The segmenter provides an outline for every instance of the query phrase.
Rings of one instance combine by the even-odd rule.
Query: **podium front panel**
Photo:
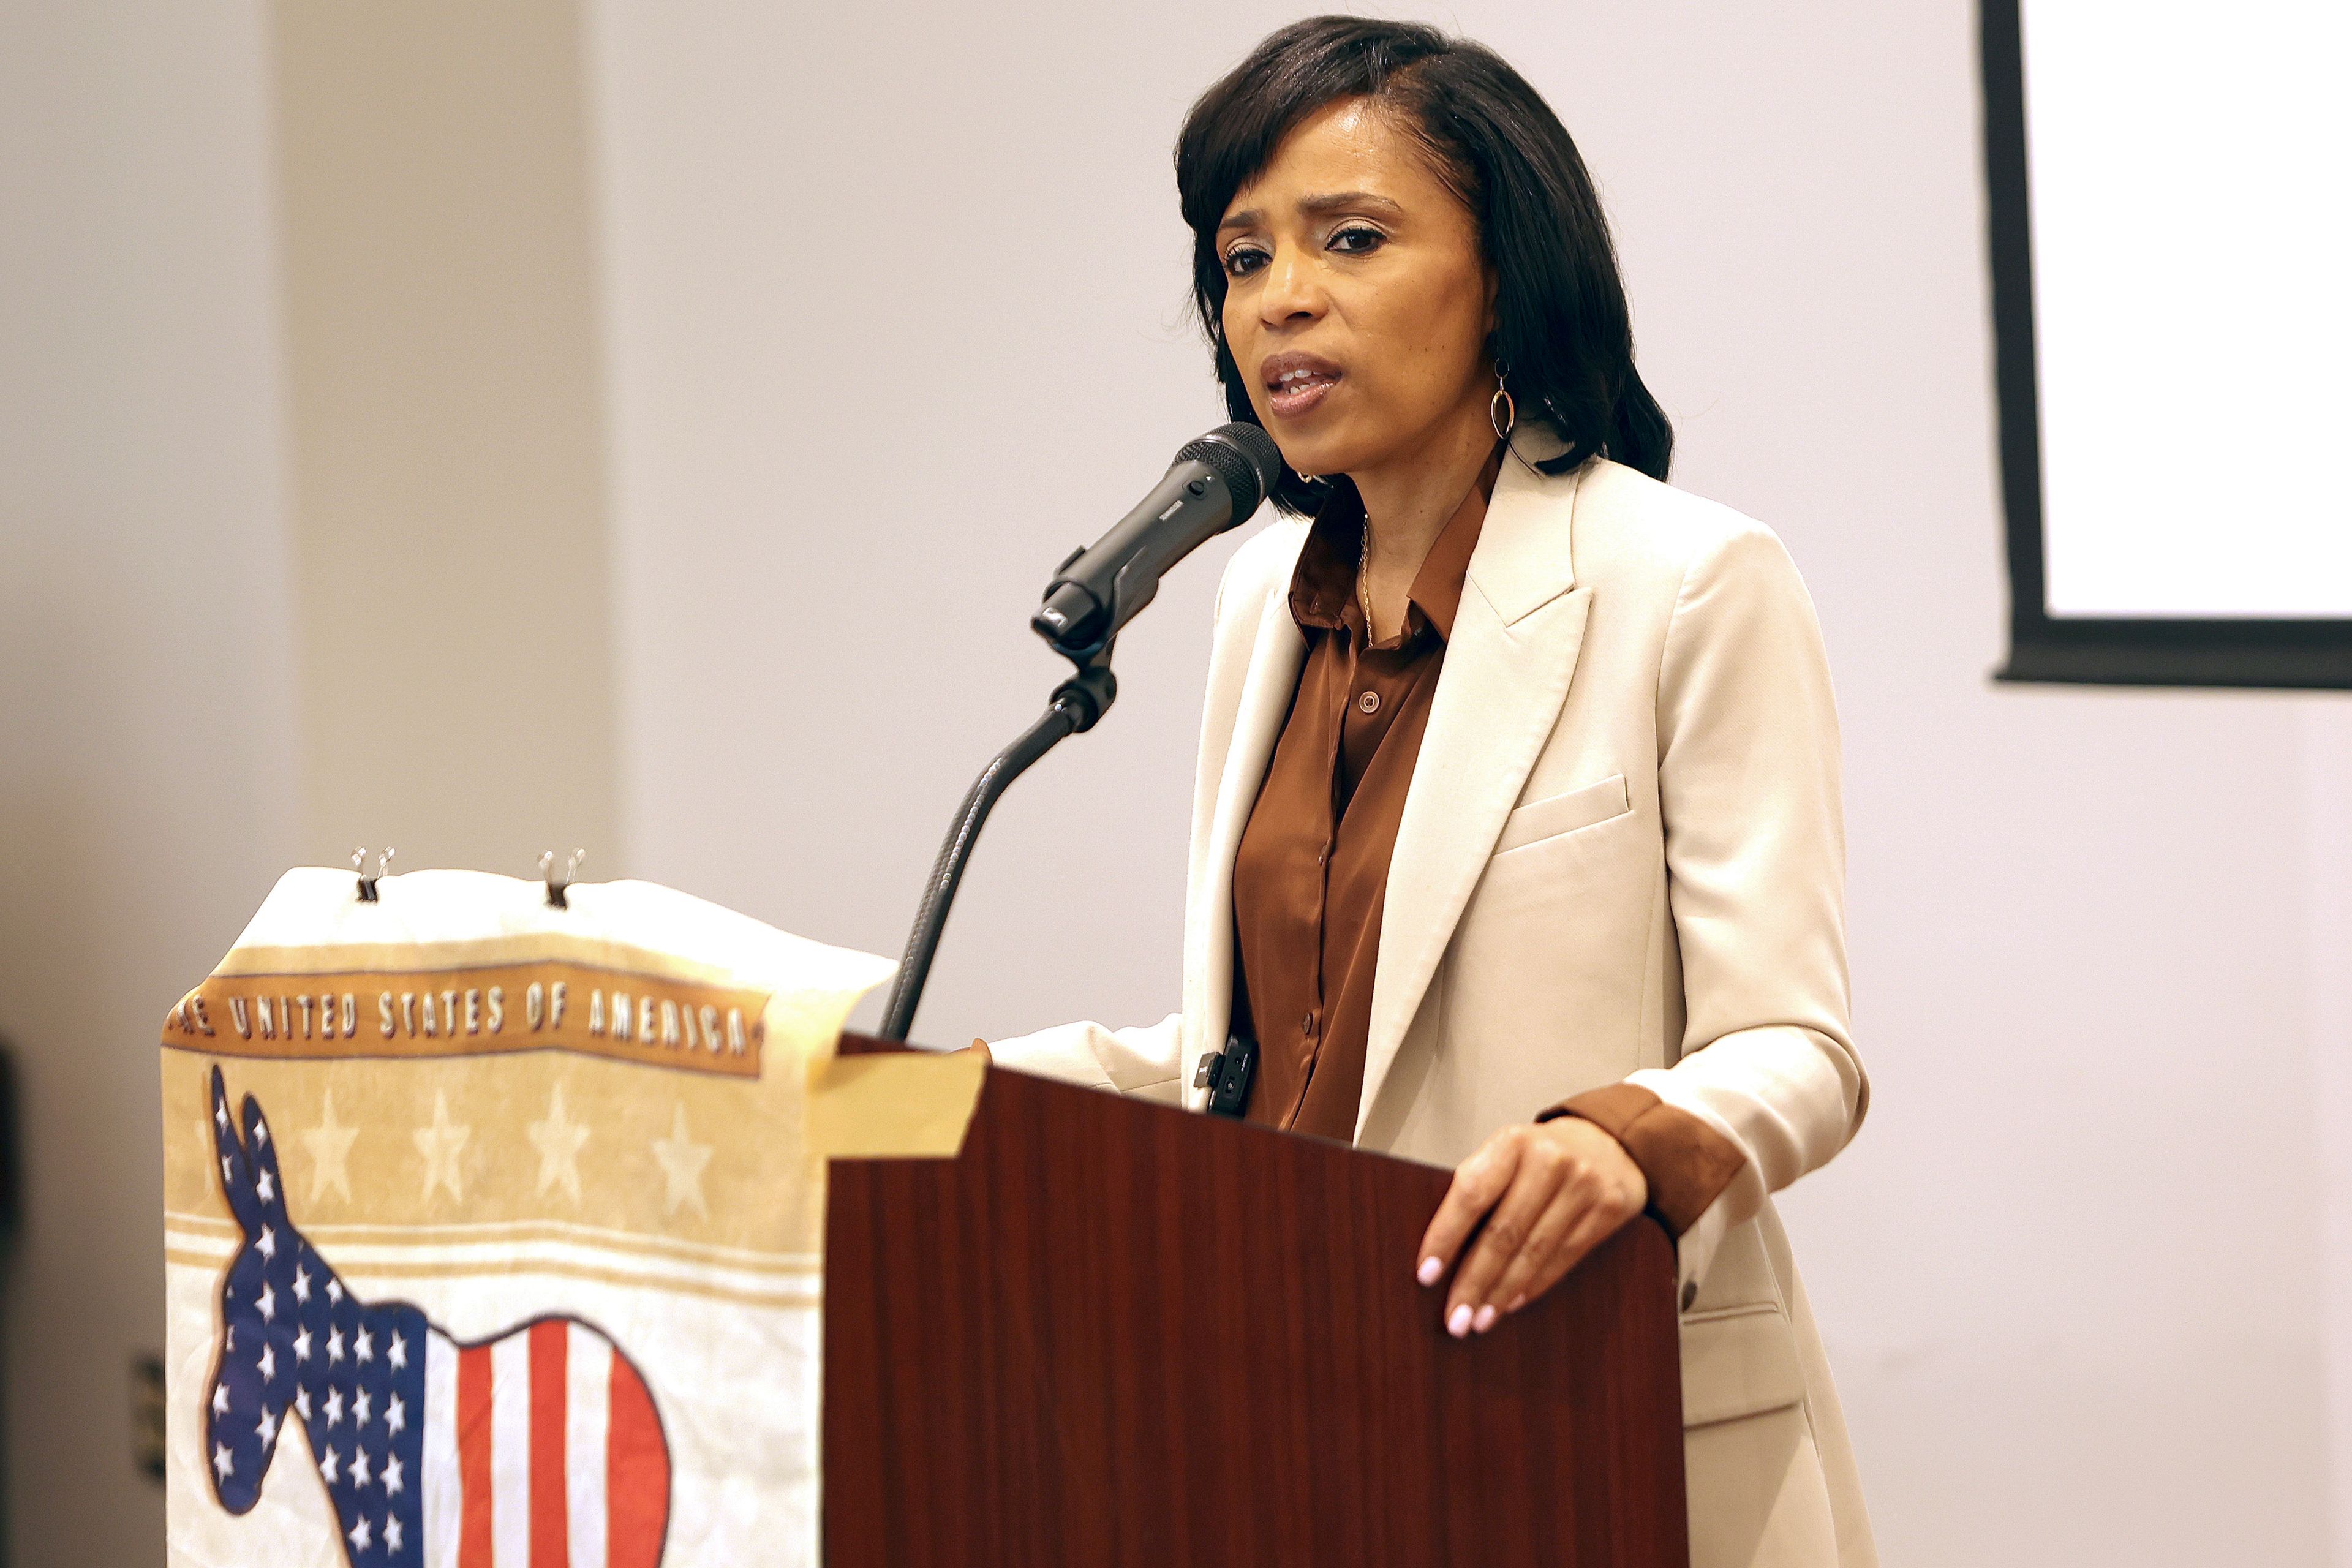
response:
[[[1646,1218],[1628,1226],[1550,1292],[1485,1334],[1456,1341],[1443,1331],[1444,1291],[1413,1279],[1416,1245],[1451,1176],[1423,1165],[992,1068],[959,1158],[833,1163],[827,1201],[823,1524],[830,1568],[1048,1568],[1061,1564],[1339,1564],[1685,1568],[1688,1558],[1671,1240]]]

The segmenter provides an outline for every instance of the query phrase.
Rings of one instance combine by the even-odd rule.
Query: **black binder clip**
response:
[[[549,907],[568,910],[568,888],[572,883],[578,865],[586,858],[584,848],[575,848],[565,864],[560,880],[554,869],[555,853],[551,850],[543,851],[539,864],[546,888],[546,902]]]
[[[1208,1113],[1235,1119],[1244,1117],[1254,1079],[1258,1047],[1254,1036],[1236,1033],[1230,1036],[1223,1052],[1205,1052],[1200,1058],[1192,1086],[1209,1089]]]
[[[362,847],[354,848],[352,865],[357,877],[357,898],[360,902],[374,903],[379,901],[378,884],[395,851],[388,847],[379,855],[374,874],[370,876],[362,869],[367,849]]]

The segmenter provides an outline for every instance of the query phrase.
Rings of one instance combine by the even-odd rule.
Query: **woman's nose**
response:
[[[1319,315],[1325,308],[1319,276],[1310,258],[1293,247],[1279,247],[1266,264],[1265,282],[1258,298],[1262,321],[1270,326]]]

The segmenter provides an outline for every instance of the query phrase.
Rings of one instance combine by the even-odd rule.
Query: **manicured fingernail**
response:
[[[1507,1309],[1507,1312],[1515,1313],[1524,1306],[1528,1298],[1523,1293],[1514,1299]]]
[[[1467,1303],[1455,1307],[1447,1321],[1448,1332],[1458,1339],[1467,1333],[1471,1324],[1473,1310]]]
[[[1426,1286],[1435,1283],[1442,1274],[1443,1263],[1437,1256],[1423,1258],[1417,1268],[1416,1277],[1421,1285]]]
[[[1475,1315],[1472,1325],[1475,1331],[1483,1334],[1492,1327],[1496,1318],[1496,1310],[1493,1305],[1487,1304],[1480,1307]]]

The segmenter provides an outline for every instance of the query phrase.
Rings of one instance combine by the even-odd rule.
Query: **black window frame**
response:
[[[2178,618],[2053,616],[2048,614],[2021,27],[2021,0],[1979,0],[1980,54],[2000,462],[2011,597],[2010,656],[1994,679],[2009,682],[2285,689],[2352,689],[2352,618]]]

